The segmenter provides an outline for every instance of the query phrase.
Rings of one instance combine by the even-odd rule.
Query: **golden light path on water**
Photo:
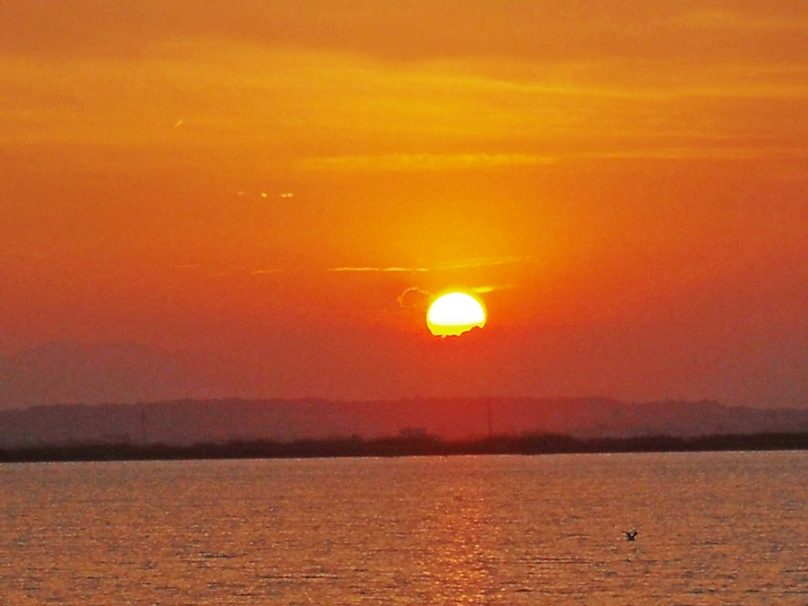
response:
[[[0,602],[11,605],[66,604],[192,604],[201,606],[253,604],[332,604],[364,606],[382,604],[533,606],[698,604],[702,605],[805,606],[808,595],[808,571],[804,556],[808,539],[805,512],[808,460],[799,452],[664,453],[596,455],[425,457],[222,461],[182,461],[0,465],[0,536],[7,537],[11,556],[0,558]],[[638,528],[637,541],[625,541],[623,530]]]

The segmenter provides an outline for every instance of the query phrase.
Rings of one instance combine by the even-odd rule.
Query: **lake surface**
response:
[[[808,605],[808,452],[589,455],[433,457],[414,458],[26,464],[0,465],[0,604],[152,605],[257,604],[502,604],[738,604]],[[622,530],[638,528],[637,541],[626,542]]]

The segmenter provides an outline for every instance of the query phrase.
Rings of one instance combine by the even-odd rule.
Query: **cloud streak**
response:
[[[343,266],[330,268],[329,271],[337,273],[420,273],[450,271],[506,265],[524,262],[529,260],[530,256],[510,256],[508,257],[476,258],[440,263],[428,267],[424,266]]]
[[[330,271],[338,273],[420,273],[429,271],[429,269],[424,267],[409,267],[397,266],[383,267],[361,266],[344,266],[340,267],[331,268]]]
[[[536,154],[425,154],[402,154],[318,157],[303,159],[299,165],[303,170],[326,171],[433,171],[464,170],[527,166],[538,166],[552,163],[554,159]]]

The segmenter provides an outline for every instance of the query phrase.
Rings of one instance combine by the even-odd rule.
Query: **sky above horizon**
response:
[[[602,2],[437,0],[431,2],[148,0],[138,2],[6,0],[0,11],[0,401],[35,402],[36,367],[46,375],[103,369],[109,354],[87,356],[85,348],[45,344],[135,344],[152,368],[169,358],[183,368],[182,377],[165,375],[150,397],[230,395],[353,399],[443,395],[600,395],[629,399],[702,398],[755,406],[808,406],[808,3],[797,1]],[[426,330],[424,302],[454,287],[482,298],[489,313],[486,327],[453,339],[436,339]],[[93,399],[102,375],[44,397],[55,401]],[[103,397],[126,400],[145,396],[124,379]],[[31,365],[27,384],[14,377]]]

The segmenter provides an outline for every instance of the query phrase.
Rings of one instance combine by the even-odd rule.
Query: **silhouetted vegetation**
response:
[[[446,441],[430,435],[404,435],[389,438],[365,440],[359,437],[319,440],[300,440],[288,442],[261,441],[196,444],[192,446],[113,444],[86,444],[34,447],[0,450],[0,462],[93,461],[206,459],[351,457],[387,457],[441,455],[509,454],[532,455],[544,454],[726,451],[757,450],[808,450],[808,433],[766,433],[750,435],[721,435],[691,438],[656,436],[625,438],[580,439],[564,435],[548,434],[513,436],[497,436],[465,441]]]

